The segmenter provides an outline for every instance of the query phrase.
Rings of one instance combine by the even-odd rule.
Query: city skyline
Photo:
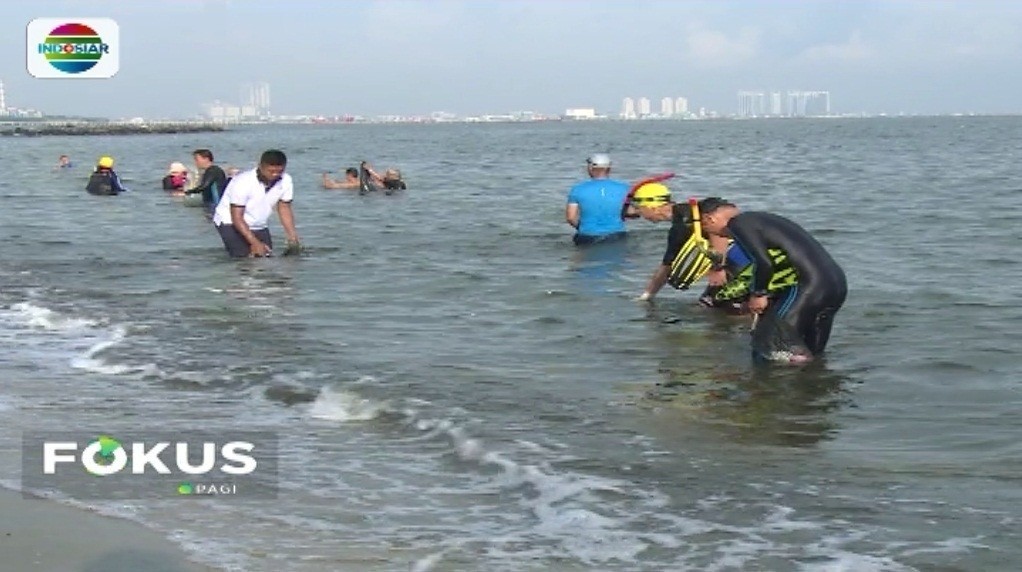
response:
[[[440,109],[466,115],[521,109],[556,115],[567,109],[595,109],[599,115],[619,113],[622,94],[684,94],[692,111],[702,108],[728,114],[736,112],[735,93],[750,86],[820,86],[841,96],[834,113],[1021,113],[1022,105],[1013,94],[1022,88],[1022,3],[952,0],[936,3],[918,1],[835,3],[794,0],[782,4],[736,1],[599,0],[584,5],[566,0],[510,0],[456,1],[356,0],[340,3],[266,1],[242,4],[234,0],[184,0],[176,2],[94,0],[85,15],[113,17],[121,27],[122,59],[120,73],[110,80],[41,80],[27,76],[24,59],[25,24],[39,16],[80,15],[80,3],[43,0],[6,6],[0,43],[7,48],[0,64],[10,107],[36,108],[50,114],[119,117],[131,116],[176,117],[200,115],[203,103],[232,100],[238,84],[263,80],[273,84],[275,114],[425,115]],[[641,41],[605,42],[623,30],[642,30]],[[651,111],[663,111],[661,99],[651,100]]]

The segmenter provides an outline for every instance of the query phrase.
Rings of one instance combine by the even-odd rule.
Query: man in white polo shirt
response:
[[[213,222],[222,238],[225,247],[231,257],[255,257],[268,256],[272,250],[272,240],[267,226],[269,217],[276,205],[279,219],[287,235],[288,252],[301,247],[295,228],[291,203],[293,199],[293,185],[291,176],[285,173],[286,155],[278,150],[268,150],[262,154],[257,168],[237,174],[228,185],[214,212]]]

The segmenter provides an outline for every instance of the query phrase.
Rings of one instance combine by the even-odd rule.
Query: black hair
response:
[[[260,158],[260,165],[277,166],[286,166],[287,160],[286,156],[282,151],[274,149],[265,151]]]
[[[348,175],[349,175],[357,177],[359,173],[358,169],[351,167],[353,168],[347,168],[345,172],[347,176]]]
[[[208,149],[197,149],[193,152],[193,156],[199,156],[212,162],[214,159],[213,153]]]
[[[719,197],[709,197],[699,201],[698,206],[699,211],[701,215],[709,214],[720,208],[727,207],[734,207],[734,204],[726,200]]]

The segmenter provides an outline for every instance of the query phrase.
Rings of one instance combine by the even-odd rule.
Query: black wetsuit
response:
[[[89,194],[96,195],[117,195],[125,191],[116,173],[110,169],[99,168],[92,173],[86,186],[86,190]]]
[[[773,334],[768,330],[783,323],[791,328],[812,355],[820,354],[826,347],[835,315],[847,297],[847,285],[844,272],[819,242],[800,226],[789,219],[767,212],[746,212],[734,216],[726,226],[736,242],[752,259],[755,266],[751,290],[755,294],[764,294],[774,271],[768,248],[782,249],[799,276],[797,284],[786,289],[771,299],[754,335],[754,350],[763,353],[759,348],[771,346],[781,350],[764,338]]]
[[[216,207],[227,186],[227,178],[225,173],[218,165],[210,165],[203,173],[202,177],[197,187],[188,191],[187,194],[193,194],[202,193],[203,203],[211,212]]]
[[[396,179],[383,179],[383,184],[386,190],[394,191],[395,190],[406,190],[407,188],[406,184],[402,180]]]
[[[662,260],[663,265],[670,266],[678,255],[682,247],[689,239],[693,231],[692,223],[691,208],[686,204],[674,204],[672,207],[672,225],[668,234],[668,245]]]

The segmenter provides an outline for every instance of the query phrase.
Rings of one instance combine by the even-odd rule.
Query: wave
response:
[[[315,419],[347,423],[389,419],[414,430],[422,438],[442,439],[449,444],[448,452],[487,477],[481,485],[487,490],[481,494],[512,495],[529,516],[528,525],[509,531],[498,540],[470,535],[445,541],[438,552],[431,553],[412,564],[411,569],[424,571],[432,569],[448,552],[468,549],[468,545],[483,544],[490,555],[509,562],[520,561],[522,545],[535,543],[537,537],[556,547],[561,556],[583,562],[590,566],[601,566],[613,561],[636,562],[639,555],[654,544],[665,549],[678,548],[679,542],[669,534],[632,530],[634,512],[648,514],[668,505],[667,495],[651,490],[638,491],[627,481],[582,473],[558,471],[544,458],[551,450],[527,441],[514,441],[516,449],[505,452],[492,448],[451,419],[430,417],[414,407],[397,405],[390,400],[377,400],[348,389],[325,387],[308,409],[308,415]],[[531,462],[517,461],[511,457],[540,457]]]
[[[68,317],[48,308],[35,305],[29,302],[21,302],[10,306],[14,319],[31,328],[36,328],[49,331],[64,332],[78,331],[89,328],[93,328],[99,325],[98,321],[92,319]]]
[[[150,374],[155,370],[155,364],[132,365],[110,362],[99,355],[125,342],[129,329],[126,324],[109,324],[108,320],[70,315],[41,305],[36,301],[22,301],[12,305],[6,310],[0,310],[0,337],[8,338],[14,348],[19,346],[34,363],[64,363],[75,369],[106,375],[119,375],[139,373]]]

